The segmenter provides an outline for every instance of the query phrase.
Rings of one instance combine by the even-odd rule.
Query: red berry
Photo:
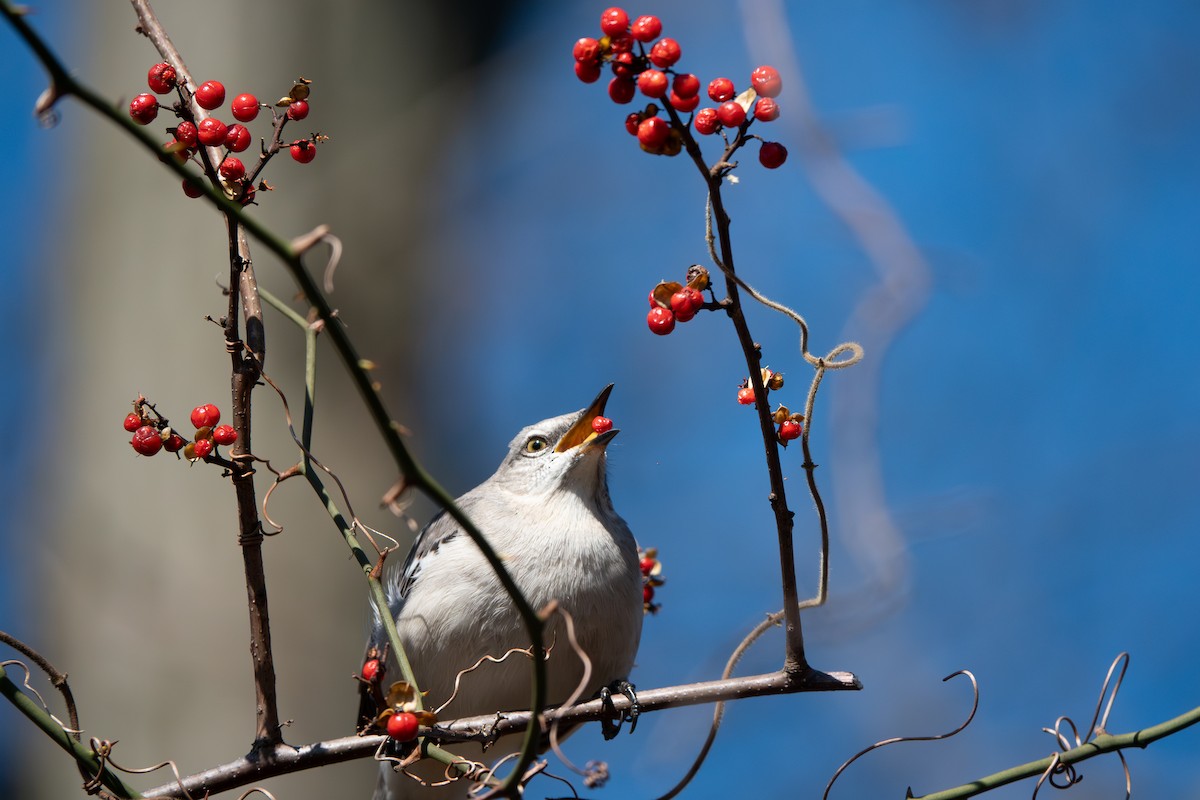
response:
[[[197,144],[197,128],[194,123],[185,120],[178,123],[173,132],[175,139],[182,143],[190,149],[196,148]]]
[[[679,111],[685,113],[689,112],[697,107],[700,99],[698,95],[694,95],[690,97],[681,97],[673,91],[670,96],[669,101],[674,108]]]
[[[203,190],[195,178],[185,178],[182,183],[182,187],[185,195],[191,198],[197,198],[203,195]]]
[[[194,458],[201,459],[205,458],[211,454],[214,447],[213,439],[205,438],[194,442],[191,445]]]
[[[661,33],[662,29],[662,23],[658,17],[651,15],[643,15],[634,20],[631,26],[630,32],[633,38],[639,41],[646,43],[650,42],[657,38]]]
[[[709,135],[715,132],[720,124],[716,109],[712,108],[705,108],[696,113],[693,124],[697,132],[704,135]]]
[[[663,38],[654,44],[648,56],[652,63],[661,68],[666,68],[675,64],[681,56],[681,49],[678,43],[674,39],[668,38]]]
[[[245,166],[241,160],[232,156],[227,156],[221,163],[219,169],[222,176],[228,181],[233,182],[241,180],[245,175]]]
[[[625,33],[629,25],[629,18],[626,11],[618,7],[611,7],[602,12],[600,23],[601,30],[607,35],[612,36]]]
[[[680,321],[687,321],[680,315],[686,315],[688,320],[692,317],[703,307],[704,299],[700,291],[690,287],[686,287],[673,294],[670,301],[672,310]]]
[[[220,419],[220,412],[218,407],[213,404],[204,404],[193,409],[190,415],[190,420],[193,426],[198,429],[206,427],[211,427],[217,424]]]
[[[252,185],[247,185],[239,201],[242,206],[246,206],[253,203],[256,193],[256,188]]]
[[[643,600],[645,604],[651,603],[655,594],[654,587],[649,584],[645,584],[643,588]]]
[[[698,76],[688,73],[676,75],[673,80],[672,87],[673,92],[681,98],[685,99],[698,95],[700,84]]]
[[[252,139],[250,132],[245,126],[239,123],[236,123],[228,127],[224,144],[231,152],[242,152],[248,149]]]
[[[362,665],[361,676],[364,680],[369,682],[375,679],[379,672],[380,666],[379,660],[374,658],[368,660]]]
[[[725,127],[736,127],[741,125],[745,121],[746,117],[745,111],[741,105],[734,101],[723,102],[718,108],[717,113],[718,118]]]
[[[652,332],[658,335],[667,335],[675,328],[675,316],[671,310],[658,306],[651,308],[647,316],[647,322],[649,327]]]
[[[618,77],[634,79],[634,57],[632,53],[625,52],[615,54],[612,59],[612,71]]]
[[[729,78],[719,77],[710,82],[708,89],[708,96],[715,102],[721,103],[733,99],[735,92],[735,88],[733,83]]]
[[[147,77],[149,88],[157,94],[167,94],[177,85],[177,72],[169,63],[161,62],[151,67]]]
[[[661,98],[666,95],[668,88],[668,82],[666,74],[656,69],[647,69],[640,74],[637,79],[638,86],[642,93],[651,98]]]
[[[136,413],[130,413],[124,420],[123,425],[126,431],[131,432],[131,433],[137,431],[143,424],[141,416]]]
[[[634,45],[634,39],[626,33],[611,36],[609,42],[609,47],[612,53],[617,54],[617,53],[632,52]]]
[[[596,61],[600,58],[601,52],[601,48],[600,44],[596,39],[589,37],[583,37],[576,41],[573,50],[573,57],[578,62],[587,62]]]
[[[202,120],[199,124],[197,130],[197,137],[200,143],[206,146],[218,146],[224,144],[227,135],[228,129],[226,125],[218,119],[214,117],[210,117]]]
[[[800,437],[802,433],[802,427],[800,423],[794,420],[789,419],[780,423],[778,434],[780,439],[784,441],[789,441]]]
[[[755,396],[753,388],[747,386],[740,389],[737,394],[737,400],[739,404],[747,405],[751,405],[755,403]]]
[[[157,115],[159,106],[157,100],[153,95],[144,93],[134,97],[129,106],[129,113],[132,119],[139,124],[146,125],[153,121]]]
[[[290,153],[293,159],[300,163],[305,164],[309,163],[315,158],[316,150],[315,146],[310,140],[297,140],[290,146]]]
[[[777,104],[773,99],[766,97],[761,97],[756,101],[754,112],[754,116],[756,120],[765,122],[777,119],[779,115],[779,108]]]
[[[637,134],[640,143],[649,149],[653,150],[663,146],[670,134],[670,125],[664,120],[656,116],[643,119],[638,127]]]
[[[258,115],[260,108],[257,98],[253,95],[247,93],[236,96],[231,103],[231,112],[235,119],[244,122],[252,121]]]
[[[185,447],[186,443],[182,437],[175,433],[171,433],[167,439],[163,444],[164,449],[170,452],[174,453]]]
[[[207,81],[198,87],[195,93],[195,101],[203,108],[209,110],[215,109],[222,105],[225,99],[225,87],[219,81]]]
[[[147,456],[154,456],[162,447],[163,443],[160,432],[152,426],[144,425],[135,430],[130,444],[137,453]]]
[[[231,445],[237,440],[238,436],[236,431],[231,425],[220,425],[214,428],[212,433],[212,437],[216,444],[224,446]]]
[[[310,108],[308,102],[303,100],[295,101],[287,107],[286,113],[288,118],[295,121],[302,120],[308,116]]]
[[[638,132],[638,127],[642,118],[640,113],[636,112],[632,112],[625,118],[625,128],[630,135],[636,136]]]
[[[592,419],[592,429],[598,434],[603,434],[613,429],[613,423],[611,419],[602,416],[598,416]]]
[[[786,160],[788,154],[786,149],[782,144],[775,142],[764,142],[761,147],[759,153],[759,158],[760,162],[765,168],[774,169],[782,165]]]
[[[762,97],[771,98],[777,97],[781,93],[782,83],[781,78],[777,70],[770,66],[763,65],[756,68],[751,75],[751,83],[757,94]]]
[[[601,64],[597,61],[577,61],[574,67],[576,76],[584,83],[592,83],[598,80],[601,74]]]
[[[647,557],[641,559],[640,564],[640,571],[644,576],[648,576],[654,569],[657,563],[656,559]]]
[[[415,739],[418,731],[419,725],[417,717],[409,712],[398,712],[388,717],[386,728],[388,736],[398,741],[405,742]]]
[[[610,81],[608,88],[608,92],[611,99],[618,104],[626,104],[632,101],[635,91],[635,82],[630,79],[615,77]]]

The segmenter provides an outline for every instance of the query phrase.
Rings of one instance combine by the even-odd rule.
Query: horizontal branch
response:
[[[272,752],[259,753],[252,759],[243,758],[185,778],[182,782],[162,785],[147,791],[146,797],[183,797],[185,789],[194,796],[223,792],[275,776],[367,757],[374,753],[387,737],[376,735],[346,737],[303,745],[299,747],[279,746]],[[637,692],[642,713],[718,701],[794,693],[862,689],[861,684],[853,674],[846,672],[826,673],[811,670],[800,673],[780,672],[655,689]],[[489,738],[524,731],[529,727],[530,711],[507,713],[498,719],[496,715],[465,718],[449,722],[428,732],[429,738],[438,741],[458,741]],[[544,717],[549,721],[556,720],[564,724],[598,720],[612,713],[612,707],[619,713],[630,708],[630,701],[622,695],[614,695],[608,711],[599,699],[593,700],[559,711],[548,711]]]

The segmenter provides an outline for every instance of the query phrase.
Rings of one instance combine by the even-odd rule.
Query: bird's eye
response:
[[[533,436],[526,441],[525,448],[526,454],[536,454],[542,452],[549,446],[549,442],[545,437],[539,436]]]

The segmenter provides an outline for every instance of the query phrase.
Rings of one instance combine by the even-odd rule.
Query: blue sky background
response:
[[[1200,6],[1189,2],[881,2],[787,4],[787,25],[814,104],[853,166],[894,208],[928,264],[931,285],[920,312],[892,343],[879,367],[875,447],[889,511],[903,539],[898,553],[854,549],[854,465],[840,461],[829,419],[861,428],[852,375],[828,375],[812,440],[831,516],[834,541],[830,606],[805,615],[811,661],[820,668],[855,671],[864,692],[739,702],[689,796],[816,797],[840,761],[879,738],[952,729],[969,709],[969,689],[939,679],[964,667],[981,679],[981,711],[969,731],[949,743],[897,745],[855,764],[833,796],[897,797],[944,788],[1052,752],[1052,740],[1038,729],[1065,713],[1086,724],[1109,662],[1124,649],[1133,661],[1109,728],[1119,732],[1159,722],[1200,704],[1197,566],[1200,528],[1200,377],[1195,316],[1199,294]],[[433,114],[435,192],[423,198],[429,231],[415,285],[424,294],[407,373],[388,375],[422,458],[458,493],[489,475],[512,433],[529,422],[584,405],[608,381],[618,384],[609,408],[622,432],[610,450],[612,496],[641,541],[660,548],[668,577],[661,614],[647,621],[635,682],[646,688],[715,677],[740,636],[780,603],[774,537],[755,422],[733,399],[744,370],[729,323],[709,314],[660,339],[644,329],[646,291],[704,258],[702,186],[689,162],[641,154],[601,85],[582,86],[571,73],[570,43],[596,31],[600,5],[538,3],[515,12],[469,85],[440,86],[432,70],[413,89]],[[870,260],[806,182],[789,122],[788,75],[771,135],[794,149],[786,168],[767,173],[749,156],[726,192],[738,265],[746,280],[809,318],[815,352],[861,336],[851,312],[876,280]],[[9,143],[0,202],[7,231],[4,308],[10,321],[28,313],[29,285],[66,267],[41,262],[36,248],[67,186],[27,108],[42,79],[7,31],[0,32],[0,115]],[[1,533],[0,621],[36,639],[40,621],[20,600],[22,466],[43,454],[27,434],[29,384],[41,385],[63,343],[50,331],[1,346],[5,507],[16,511]],[[588,730],[571,740],[573,757],[609,759],[614,780],[598,797],[653,797],[676,780],[702,739],[706,708],[653,715],[612,746]],[[741,5],[670,0],[653,9],[683,46],[682,68],[744,83],[762,52],[744,36]],[[1187,732],[1130,756],[1136,797],[1200,795],[1196,732]],[[755,306],[748,315],[767,362],[788,376],[783,402],[800,407],[808,378],[789,322]],[[801,578],[811,590],[815,535],[797,447],[785,453]],[[384,227],[403,180],[382,190],[340,186],[334,170],[316,174],[360,214]],[[1086,765],[1077,797],[1120,796],[1116,760]],[[768,638],[743,662],[746,672],[777,667],[782,643]],[[279,224],[290,236],[326,219],[320,206]],[[49,6],[38,25],[60,41],[77,35]],[[349,122],[334,144],[370,160]],[[318,31],[298,45],[349,58]],[[28,733],[5,714],[0,739]],[[991,796],[1027,797],[1030,783]]]

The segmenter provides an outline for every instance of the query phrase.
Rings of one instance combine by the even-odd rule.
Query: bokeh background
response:
[[[950,742],[900,745],[866,757],[845,775],[833,796],[896,797],[948,787],[1053,751],[1043,727],[1064,713],[1086,726],[1108,664],[1124,649],[1133,661],[1109,725],[1118,732],[1162,721],[1198,704],[1200,341],[1197,330],[1200,159],[1200,7],[1189,0],[1004,0],[806,3],[661,0],[653,9],[683,46],[683,69],[744,84],[754,65],[774,62],[783,72],[782,118],[763,131],[792,149],[784,169],[760,170],[750,149],[727,195],[739,268],[752,285],[807,315],[818,353],[850,338],[867,346],[867,361],[825,381],[812,439],[834,532],[831,603],[804,616],[813,664],[858,673],[865,691],[738,702],[689,796],[816,797],[841,761],[877,739],[948,731],[970,708],[967,684],[940,680],[961,667],[977,674],[983,695],[975,724]],[[529,422],[582,406],[608,381],[618,384],[609,408],[622,432],[610,451],[612,493],[623,516],[667,564],[662,613],[647,621],[635,682],[646,688],[714,678],[741,635],[780,604],[774,539],[755,421],[733,398],[744,371],[730,326],[713,314],[655,338],[643,326],[647,290],[704,258],[702,187],[690,163],[641,154],[601,85],[582,86],[571,73],[572,41],[596,33],[601,3],[180,2],[161,0],[156,9],[197,77],[272,98],[300,74],[315,81],[308,127],[333,137],[310,166],[278,162],[267,177],[279,188],[255,213],[287,237],[327,222],[347,246],[333,298],[421,459],[455,492],[491,474],[510,435]],[[228,368],[219,330],[202,318],[223,312],[224,232],[219,218],[114,128],[70,101],[49,130],[30,115],[45,78],[11,31],[0,26],[0,112],[7,149],[0,163],[3,291],[0,623],[69,672],[88,734],[119,740],[118,760],[133,767],[173,758],[186,773],[243,755],[254,731],[244,601],[231,492],[215,470],[134,456],[119,423],[138,391],[180,420],[198,402],[228,403]],[[296,744],[350,733],[367,605],[357,570],[306,488],[286,484],[271,509],[287,529],[266,546],[282,713]],[[32,19],[76,73],[118,103],[139,92],[154,55],[127,5],[43,1]],[[703,738],[708,708],[654,714],[613,744],[587,729],[568,744],[574,759],[606,758],[614,777],[595,797],[655,797],[680,777]],[[345,479],[361,516],[401,537],[408,529],[377,506],[395,473],[332,354],[323,353],[316,452]],[[73,767],[8,705],[0,706],[0,796],[82,797]],[[1187,732],[1129,756],[1140,797],[1200,797],[1197,733]],[[756,306],[749,319],[769,363],[789,378],[780,400],[800,406],[808,378],[790,322]],[[375,770],[362,761],[269,782],[278,798],[367,797]],[[796,448],[786,453],[801,578],[813,589],[816,530]],[[299,399],[300,336],[270,315],[268,370]],[[281,465],[293,457],[275,398],[258,392],[255,451]],[[1120,797],[1120,766],[1114,758],[1090,763],[1072,797]],[[746,672],[777,667],[782,642],[767,638],[743,662]],[[265,253],[257,261],[262,284],[287,297],[294,289]],[[1028,797],[1028,782],[992,796]]]

